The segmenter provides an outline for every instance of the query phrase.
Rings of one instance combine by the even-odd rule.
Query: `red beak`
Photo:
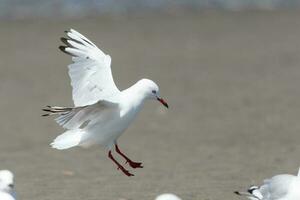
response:
[[[157,100],[167,108],[169,108],[168,104],[167,103],[164,99],[157,97]]]

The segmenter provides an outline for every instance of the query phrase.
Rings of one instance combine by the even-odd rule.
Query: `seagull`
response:
[[[263,184],[260,186],[252,186],[246,191],[248,192],[238,192],[240,191],[233,192],[238,195],[247,197],[251,200],[300,200],[300,168],[297,176],[288,174],[282,174],[274,176],[272,178],[264,180]]]
[[[168,105],[164,99],[160,97],[159,87],[156,83],[148,79],[141,79],[130,87],[122,91],[118,89],[114,82],[111,70],[111,57],[102,51],[92,42],[74,29],[70,29],[69,31],[65,31],[67,37],[60,40],[66,45],[58,48],[63,52],[72,56],[73,63],[68,66],[72,89],[72,98],[74,103],[74,107],[47,106],[43,111],[48,112],[42,116],[57,115],[55,121],[67,131],[55,138],[51,145],[55,149],[62,150],[77,146],[86,147],[97,144],[104,146],[108,151],[108,156],[123,173],[128,176],[134,176],[115,159],[112,153],[113,147],[120,156],[124,158],[131,168],[143,168],[142,163],[133,161],[122,152],[117,144],[117,140],[120,136],[134,120],[144,104],[145,100],[157,100],[168,109]]]
[[[0,170],[0,199],[3,200],[14,200],[16,199],[15,195],[14,186],[14,180],[13,182],[14,177],[12,173],[8,170]]]
[[[181,198],[180,198],[174,194],[168,193],[164,193],[166,194],[162,194],[158,196],[157,196],[155,200],[181,200]]]

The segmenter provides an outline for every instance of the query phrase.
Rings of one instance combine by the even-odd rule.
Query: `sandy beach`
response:
[[[222,12],[208,11],[198,14],[180,15],[145,15],[121,17],[100,17],[81,20],[43,20],[1,21],[0,34],[0,167],[12,170],[16,176],[16,188],[19,198],[23,200],[152,200],[157,195],[164,192],[174,192],[185,200],[226,200],[239,199],[233,194],[233,190],[241,190],[252,184],[261,183],[262,179],[281,173],[297,173],[300,162],[300,17],[299,11],[239,12]],[[127,88],[142,78],[150,78],[159,84],[161,94],[169,103],[170,109],[166,109],[156,102],[147,102],[139,117],[119,140],[119,145],[132,159],[143,162],[144,169],[130,170],[136,175],[129,178],[123,175],[107,157],[105,150],[98,146],[88,149],[75,148],[64,151],[52,150],[48,144],[64,130],[50,118],[41,118],[41,108],[47,105],[72,106],[70,81],[67,72],[67,65],[71,62],[70,58],[59,51],[60,39],[67,28],[74,28],[90,38],[101,49],[112,57],[112,69],[117,86],[121,89]]]

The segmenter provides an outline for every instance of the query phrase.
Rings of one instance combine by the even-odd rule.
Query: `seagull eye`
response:
[[[156,94],[156,91],[154,90],[151,91],[153,92],[151,93]]]

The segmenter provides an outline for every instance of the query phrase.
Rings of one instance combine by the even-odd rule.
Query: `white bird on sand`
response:
[[[14,183],[14,178],[13,173],[7,170],[0,170],[0,200],[13,200],[17,199],[15,198]]]
[[[166,194],[162,194],[158,196],[157,196],[155,200],[181,200],[181,198],[180,198],[174,194],[168,193],[164,193]]]
[[[300,168],[297,176],[288,174],[285,174],[277,175],[269,179],[264,180],[263,184],[260,186],[252,186],[246,191],[248,192],[240,192],[236,191],[235,194],[247,197],[251,200],[300,200]]]
[[[156,83],[148,79],[144,79],[140,80],[132,86],[122,91],[117,88],[114,82],[111,70],[111,57],[100,50],[97,46],[84,36],[75,30],[66,31],[67,37],[60,40],[67,46],[60,46],[59,49],[65,53],[71,55],[73,63],[68,66],[71,83],[73,89],[72,94],[74,107],[68,107],[48,106],[44,109],[47,113],[42,116],[57,115],[56,122],[67,130],[67,131],[57,137],[51,144],[53,148],[61,150],[77,146],[87,147],[96,144],[104,145],[108,150],[108,156],[117,166],[122,172],[128,176],[134,176],[129,172],[112,156],[112,149],[115,147],[116,152],[121,155],[132,168],[143,168],[142,163],[131,161],[125,154],[121,152],[117,144],[117,139],[127,128],[135,118],[142,107],[145,100],[150,99],[157,100],[168,108],[168,104],[159,96],[159,88]]]

